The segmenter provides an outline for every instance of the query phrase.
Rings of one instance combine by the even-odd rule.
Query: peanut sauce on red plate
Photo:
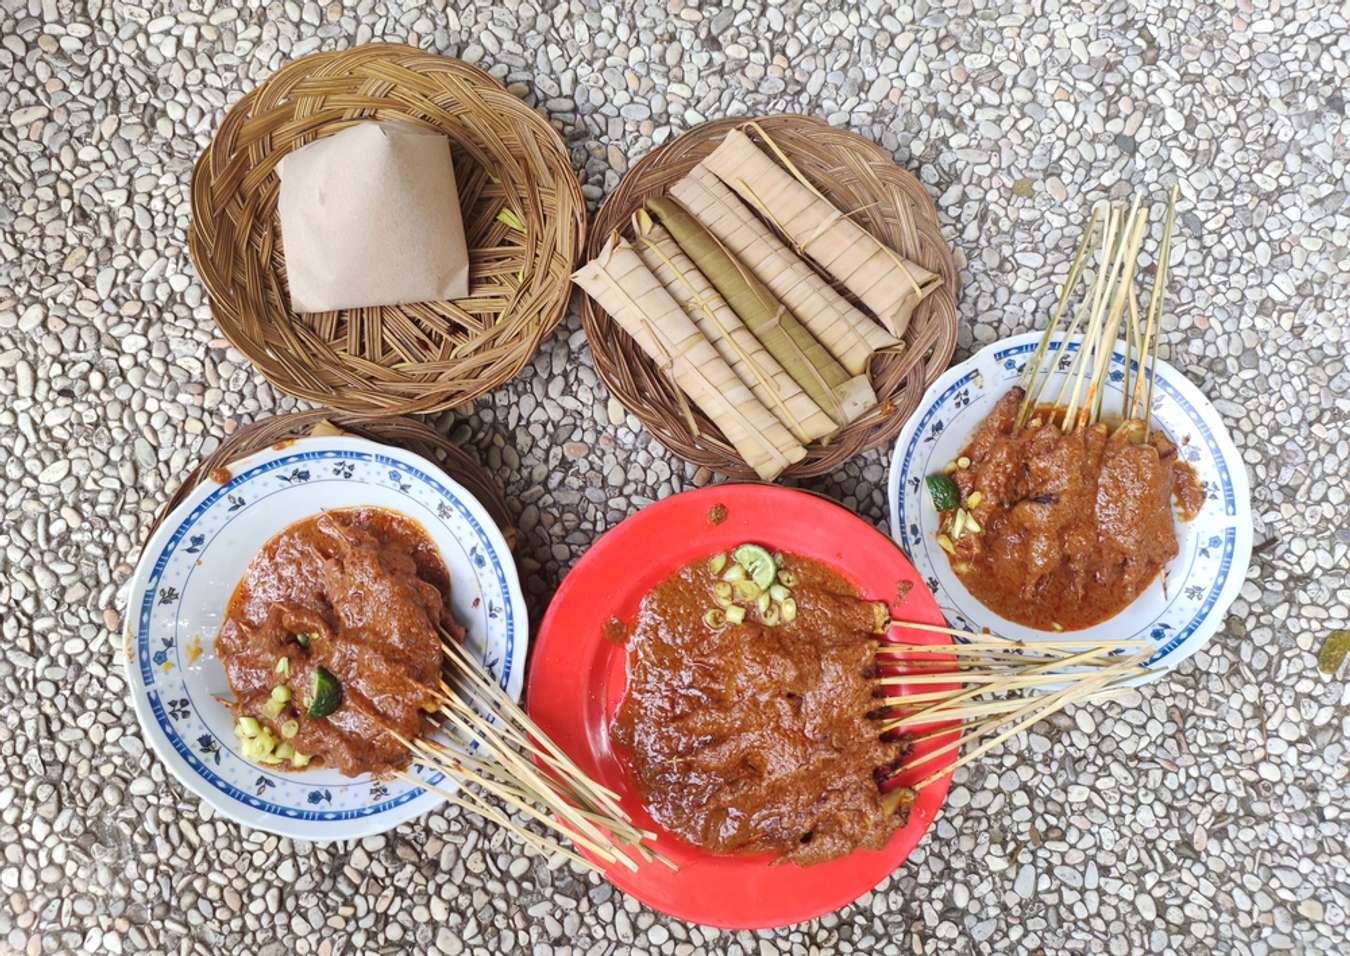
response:
[[[904,814],[885,811],[876,775],[879,768],[896,765],[908,747],[902,740],[883,740],[868,713],[874,709],[876,604],[860,599],[851,585],[825,565],[788,555],[779,564],[795,574],[796,619],[770,627],[748,615],[742,623],[715,627],[705,620],[718,578],[703,560],[683,568],[644,597],[629,638],[628,687],[613,725],[613,736],[627,754],[637,787],[652,818],[682,839],[716,853],[774,853],[802,865],[844,856],[858,848],[879,849],[905,820]]]

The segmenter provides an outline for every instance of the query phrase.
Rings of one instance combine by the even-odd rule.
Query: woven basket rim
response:
[[[840,431],[827,442],[807,445],[807,457],[786,469],[779,479],[812,477],[829,473],[858,454],[893,442],[925,390],[947,367],[956,347],[958,274],[951,246],[940,234],[936,205],[920,181],[877,144],[849,130],[839,129],[814,116],[779,112],[769,115],[728,117],[704,122],[642,157],[605,199],[592,222],[586,258],[594,258],[614,231],[632,235],[627,221],[646,197],[661,194],[730,130],[753,121],[775,136],[777,143],[811,177],[814,166],[777,137],[796,133],[836,139],[847,152],[835,169],[846,173],[855,164],[881,176],[907,199],[908,213],[929,243],[922,249],[897,249],[944,278],[943,285],[924,299],[916,309],[904,339],[908,348],[897,356],[880,356],[873,367],[872,381],[896,379],[893,387],[878,390],[878,411]],[[668,384],[661,388],[651,360],[590,296],[582,294],[581,314],[598,374],[625,409],[635,415],[662,445],[682,459],[735,479],[753,479],[756,475],[709,421],[694,407],[702,435],[693,436]],[[812,180],[829,196],[832,183]],[[836,283],[831,283],[852,302],[858,301]],[[889,197],[875,196],[878,205]]]
[[[487,470],[475,458],[424,422],[406,417],[371,416],[321,409],[276,414],[244,425],[225,438],[216,449],[201,459],[161,507],[144,538],[147,543],[160,526],[188,495],[216,469],[283,442],[308,436],[315,425],[324,420],[353,436],[404,449],[425,458],[462,486],[482,504],[502,532],[510,548],[515,550],[517,534],[502,492]]]
[[[547,117],[509,92],[502,83],[477,65],[400,44],[374,43],[345,50],[314,53],[287,63],[229,107],[193,168],[188,246],[222,335],[280,391],[339,410],[392,416],[435,412],[469,403],[515,376],[565,317],[571,296],[570,276],[584,248],[588,219],[585,199],[565,141]],[[294,148],[370,118],[403,120],[438,129],[452,140],[457,163],[481,170],[479,154],[500,156],[491,185],[459,182],[461,202],[478,203],[465,209],[465,230],[476,278],[468,299],[296,316],[286,302],[274,205],[275,163]],[[492,237],[508,228],[471,220],[471,213],[509,204],[528,227],[514,242],[476,246],[470,236]],[[490,121],[466,109],[450,113],[456,97],[483,104]],[[497,152],[469,143],[462,131],[471,129]],[[377,339],[388,362],[368,358]],[[266,210],[267,221],[242,222],[257,210]],[[330,95],[341,102],[328,109]]]

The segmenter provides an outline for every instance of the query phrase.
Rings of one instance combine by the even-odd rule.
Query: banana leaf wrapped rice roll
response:
[[[617,235],[611,237],[598,255],[575,273],[572,278],[612,317],[713,422],[751,468],[764,480],[772,480],[790,465],[805,457],[805,448],[739,378],[684,309],[626,240]]]
[[[877,403],[875,394],[866,375],[850,373],[774,294],[771,290],[685,208],[667,196],[647,201],[646,209],[669,231],[680,247],[764,347],[825,413],[839,426],[849,424]]]
[[[777,228],[798,249],[851,291],[893,335],[903,335],[915,306],[942,283],[940,277],[889,248],[833,204],[807,180],[756,124],[747,124],[756,130],[783,165],[760,149],[741,129],[731,130],[720,145],[702,163]]]
[[[837,360],[852,374],[865,374],[876,352],[900,347],[900,341],[844,298],[795,252],[786,245],[702,162],[671,188],[671,196],[687,210],[823,343]]]
[[[634,245],[642,259],[661,281],[671,296],[682,304],[700,330],[757,398],[804,444],[836,432],[836,425],[769,352],[693,263],[666,229],[641,210],[635,217],[638,235]]]

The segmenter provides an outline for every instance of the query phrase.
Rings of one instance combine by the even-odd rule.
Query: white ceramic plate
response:
[[[1217,411],[1205,397],[1173,367],[1159,359],[1153,401],[1153,422],[1178,446],[1181,457],[1195,469],[1206,490],[1206,503],[1194,521],[1178,524],[1179,553],[1160,577],[1118,616],[1074,634],[1090,638],[1148,638],[1157,645],[1149,664],[1158,674],[1177,665],[1204,644],[1221,625],[1226,610],[1239,592],[1249,563],[1252,541],[1249,487],[1245,467]],[[976,428],[1002,396],[1019,383],[1025,363],[1033,357],[1042,333],[1028,333],[1001,340],[943,374],[927,391],[899,437],[892,459],[889,492],[892,535],[909,554],[954,626],[974,630],[986,627],[1005,637],[1032,641],[1062,635],[1030,628],[1004,619],[970,595],[935,542],[939,517],[924,487],[924,478],[959,456]],[[1124,362],[1123,345],[1114,353],[1104,408],[1120,408]],[[1047,391],[1053,395],[1067,375],[1066,366],[1080,345],[1076,339],[1060,357],[1060,340],[1050,343],[1055,366]]]
[[[232,714],[212,695],[230,695],[224,670],[213,648],[229,597],[262,544],[289,525],[326,509],[360,506],[383,507],[416,519],[434,540],[450,572],[455,618],[467,628],[466,643],[514,699],[520,697],[529,632],[523,597],[510,551],[488,513],[469,493],[427,460],[398,448],[349,437],[304,438],[231,463],[227,484],[207,479],[164,521],[144,550],[129,592],[126,641],[131,695],[146,738],[182,783],[221,813],[241,823],[291,837],[313,840],[349,839],[382,832],[441,803],[443,798],[404,781],[346,777],[332,769],[286,772],[245,761],[236,751]],[[425,782],[453,792],[457,785],[437,771],[414,765],[414,773]]]

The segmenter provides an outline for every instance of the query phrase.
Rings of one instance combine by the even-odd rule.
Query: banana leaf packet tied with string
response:
[[[671,187],[669,198],[648,202],[649,207],[673,201],[689,213],[712,238],[714,244],[739,263],[814,336],[851,375],[867,375],[874,354],[903,347],[901,341],[844,298],[798,254],[790,248],[702,162]]]
[[[685,402],[686,395],[706,414],[761,479],[772,480],[806,455],[805,447],[750,390],[628,241],[616,234],[611,236],[598,255],[573,274],[573,278],[634,340],[674,383],[676,395],[695,434],[698,429]]]
[[[797,317],[716,237],[672,198],[662,197],[647,200],[643,213],[656,219],[746,327],[815,404],[839,426],[848,424],[876,403],[875,394],[866,375],[851,375]]]
[[[642,209],[634,217],[636,238],[633,243],[642,259],[659,279],[673,298],[682,303],[695,323],[741,380],[749,386],[753,394],[804,444],[833,434],[838,426],[788,373],[724,299],[671,235]]]
[[[810,182],[756,123],[729,132],[719,146],[702,161],[707,168],[778,229],[801,254],[810,258],[860,300],[894,336],[903,336],[914,308],[942,282],[941,278],[890,249],[834,205]],[[761,150],[744,130],[753,130],[778,160]]]

